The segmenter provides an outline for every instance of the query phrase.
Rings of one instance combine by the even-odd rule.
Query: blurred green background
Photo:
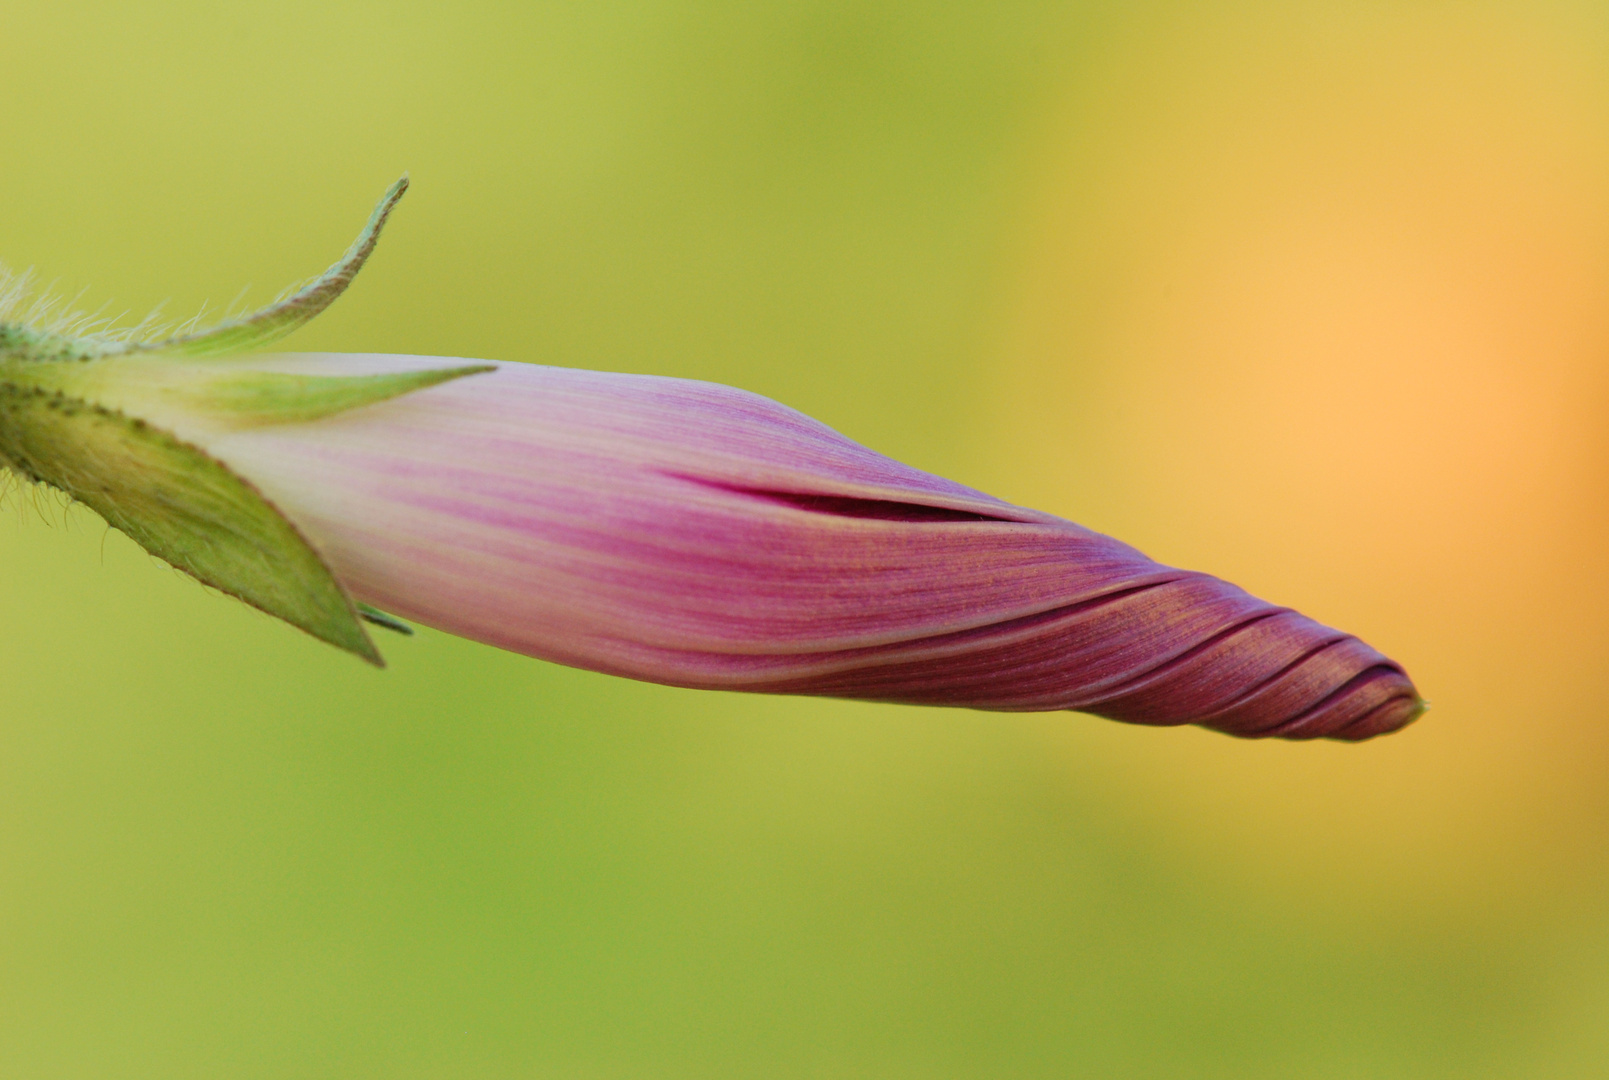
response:
[[[1361,746],[1252,744],[1198,731],[1130,728],[1073,714],[1017,716],[684,692],[571,671],[433,633],[383,641],[392,667],[379,673],[171,572],[84,511],[13,492],[0,531],[0,1065],[3,1077],[1145,1077],[1200,1078],[1599,1077],[1609,1068],[1609,568],[1609,8],[1589,3],[635,3],[8,3],[1,10],[0,257],[111,313],[260,301],[331,262],[389,181],[409,169],[415,185],[364,277],[294,348],[488,357],[714,379],[775,396],[900,459],[1121,536],[1165,561],[1211,571],[1357,634],[1406,663],[1435,708],[1407,733]]]

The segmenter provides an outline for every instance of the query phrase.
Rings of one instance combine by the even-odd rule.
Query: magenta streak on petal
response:
[[[1359,641],[1206,575],[1163,567],[1126,545],[1053,516],[1020,508],[875,454],[801,414],[742,390],[681,380],[504,364],[495,370],[313,423],[186,433],[258,485],[308,535],[355,597],[401,616],[495,645],[581,667],[681,686],[837,696],[1006,710],[1077,709],[1144,724],[1201,724],[1238,735],[1361,738],[1400,727],[1418,714],[1419,698],[1401,668]],[[272,370],[341,374],[441,366],[441,358],[307,354],[243,362]]]

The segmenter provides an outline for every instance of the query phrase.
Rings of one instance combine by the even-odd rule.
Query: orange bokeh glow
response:
[[[1198,839],[1211,837],[1267,873],[1333,876],[1340,901],[1413,894],[1438,905],[1457,895],[1488,904],[1602,878],[1608,814],[1609,577],[1601,559],[1609,485],[1609,80],[1562,14],[1457,19],[1382,13],[1340,27],[1268,9],[1140,33],[1082,77],[1064,111],[1049,120],[1059,150],[1034,164],[1040,187],[1020,230],[1018,285],[1003,308],[996,387],[999,492],[1122,536],[1163,561],[1210,571],[1359,635],[1405,664],[1434,708],[1413,730],[1357,749],[1145,740],[1131,750],[1133,781],[1155,791],[1159,814]]]

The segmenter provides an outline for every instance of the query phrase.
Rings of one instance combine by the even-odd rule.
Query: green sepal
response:
[[[80,336],[16,322],[0,321],[0,359],[31,362],[78,361],[117,356],[161,354],[174,357],[205,358],[235,353],[266,345],[283,338],[325,310],[345,291],[375,248],[381,230],[409,185],[405,175],[389,188],[346,253],[324,273],[290,295],[262,309],[201,331],[156,341],[124,340],[115,335],[89,334]]]
[[[346,253],[324,273],[294,293],[254,313],[230,320],[205,330],[157,342],[131,344],[99,354],[160,352],[166,355],[199,358],[231,354],[266,345],[283,338],[321,313],[345,291],[374,249],[382,228],[410,184],[405,174],[389,188]]]
[[[381,667],[383,663],[348,596],[304,536],[254,488],[207,453],[137,418],[57,392],[0,381],[0,457],[22,475],[57,488],[91,508],[149,552],[210,585]]]
[[[213,415],[226,417],[238,423],[269,424],[314,420],[395,397],[469,375],[496,370],[496,365],[483,364],[464,367],[356,376],[316,376],[263,372],[243,372],[197,385],[190,391],[180,391],[190,405]]]
[[[58,392],[163,425],[182,417],[186,424],[235,427],[311,421],[383,401],[466,376],[496,370],[496,365],[487,364],[352,376],[301,375],[241,368],[235,365],[154,357],[114,357],[73,364],[38,364],[0,361],[0,382]]]
[[[343,258],[307,285],[260,311],[199,331],[153,342],[107,333],[71,334],[72,318],[50,328],[0,320],[0,464],[84,503],[151,553],[204,582],[379,666],[383,663],[360,619],[406,633],[406,624],[373,610],[355,605],[315,550],[288,519],[243,478],[174,431],[198,436],[210,429],[316,420],[496,367],[486,364],[359,376],[322,376],[271,372],[198,361],[273,343],[316,316],[342,294],[372,252],[382,228],[409,184],[405,176],[388,190]],[[0,315],[16,297],[0,297]]]

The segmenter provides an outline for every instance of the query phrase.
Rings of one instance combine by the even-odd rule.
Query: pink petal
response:
[[[1240,735],[1361,738],[1402,727],[1421,711],[1417,693],[1399,666],[1360,642],[1209,576],[1161,566],[1124,544],[1050,515],[1022,509],[868,451],[802,414],[743,390],[684,380],[501,363],[498,369],[317,422],[231,431],[183,431],[254,483],[302,529],[357,599],[449,632],[574,666],[681,686],[823,695],[1009,710],[1075,709],[1146,724],[1198,723]],[[317,374],[349,374],[443,365],[442,358],[315,354],[257,359],[251,366]]]

